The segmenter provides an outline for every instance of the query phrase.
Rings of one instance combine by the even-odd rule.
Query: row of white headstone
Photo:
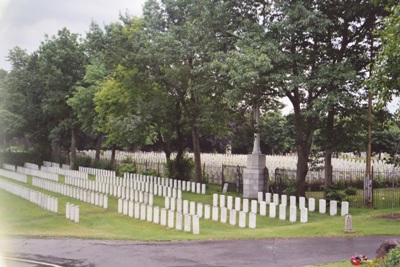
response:
[[[18,173],[22,173],[24,174],[38,177],[54,181],[59,181],[59,178],[58,174],[51,173],[33,169],[25,168],[26,167],[17,166],[17,171]]]
[[[23,198],[43,208],[52,212],[57,213],[58,211],[58,199],[40,192],[32,190],[28,188],[7,181],[2,179],[0,179],[0,188],[8,192]]]
[[[3,163],[3,169],[4,169],[15,172],[16,170],[16,166],[11,164]]]
[[[27,175],[25,174],[18,173],[14,171],[4,169],[0,169],[0,176],[1,176],[17,181],[25,183],[27,183],[28,179],[27,180]]]
[[[191,232],[194,234],[200,234],[200,219],[197,215],[185,214],[162,208],[161,209],[157,206],[146,205],[145,203],[141,203],[132,201],[125,199],[118,199],[118,213],[137,219],[139,219],[143,221],[152,222],[156,224],[160,224],[162,226],[166,226],[170,229],[182,230],[186,232]]]
[[[94,205],[102,207],[106,209],[108,208],[108,195],[76,187],[48,180],[41,178],[36,177],[32,177],[32,185],[43,189],[76,199]]]
[[[66,219],[68,219],[77,223],[79,223],[80,215],[80,209],[78,205],[70,204],[72,203],[67,202],[66,205]]]
[[[203,203],[197,203],[193,201],[178,199],[168,197],[164,197],[164,208],[173,212],[177,211],[176,212],[184,214],[189,214],[193,216],[198,216],[199,218],[210,219],[214,221],[219,221],[222,223],[228,223],[228,212],[229,214],[229,223],[232,225],[236,225],[237,219],[237,214],[239,214],[239,227],[243,228],[246,227],[247,213],[242,211],[237,211],[233,209],[229,209],[225,207],[211,206],[207,204],[203,206]],[[248,224],[249,228],[256,228],[256,213],[249,213],[249,222]]]
[[[116,177],[116,173],[115,171],[102,169],[86,167],[79,166],[78,170],[81,172],[97,176],[114,177]]]

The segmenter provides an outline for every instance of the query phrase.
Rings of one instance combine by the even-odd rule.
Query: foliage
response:
[[[397,246],[397,247],[393,249],[383,258],[375,259],[370,263],[366,266],[369,267],[390,267],[399,266],[400,264],[400,246]]]
[[[357,190],[356,189],[352,187],[349,187],[345,189],[344,193],[348,196],[353,196],[357,194]]]
[[[345,195],[343,193],[339,192],[339,189],[334,185],[331,186],[325,189],[326,195],[326,197],[328,201],[333,200],[337,200],[335,201],[341,202],[343,199]]]
[[[291,180],[293,179],[289,180],[287,186],[282,192],[284,194],[290,196],[296,195],[297,189],[297,187],[296,180]]]
[[[132,163],[121,163],[117,165],[117,176],[122,177],[123,177],[124,173],[136,173],[136,169],[134,164]]]
[[[194,164],[192,159],[186,156],[184,156],[179,162],[174,159],[172,159],[166,163],[167,177],[173,179],[181,180],[185,181],[189,181],[192,179],[193,175]]]
[[[92,158],[89,156],[77,156],[76,161],[76,166],[87,167],[91,167],[92,162]]]

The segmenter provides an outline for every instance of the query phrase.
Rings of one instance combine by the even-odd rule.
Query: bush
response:
[[[345,196],[343,193],[340,193],[338,187],[334,185],[331,186],[325,189],[326,194],[327,198],[328,201],[333,200],[337,200],[335,201],[341,202]]]
[[[345,194],[349,196],[353,196],[357,194],[357,190],[356,189],[352,187],[347,187],[349,188],[346,188],[344,192],[345,192]]]
[[[124,173],[136,173],[136,169],[134,164],[132,163],[122,163],[117,166],[117,176],[121,176],[122,177]]]
[[[92,168],[108,170],[112,170],[113,169],[109,160],[101,159],[97,161],[93,161],[93,163],[91,165]]]
[[[180,162],[178,162],[174,159],[169,161],[165,166],[167,171],[167,177],[174,179],[187,181],[191,180],[193,174],[194,166],[193,160],[185,156],[183,156]]]
[[[370,263],[366,266],[369,267],[389,267],[400,266],[400,246],[397,246],[397,247],[393,249],[383,258],[375,259]]]
[[[76,159],[76,166],[87,167],[91,167],[91,159],[92,161],[91,157],[87,156],[77,156]]]

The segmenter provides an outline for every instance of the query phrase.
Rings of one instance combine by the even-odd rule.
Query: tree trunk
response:
[[[327,136],[325,151],[325,167],[324,165],[325,173],[324,188],[326,189],[332,185],[332,168],[333,170],[332,161],[332,155],[333,151],[332,146],[333,139],[334,125],[334,109],[332,108],[328,113],[326,126]],[[325,193],[325,198],[326,196],[326,191]]]
[[[197,126],[193,122],[192,129],[193,149],[194,156],[195,172],[195,181],[200,183],[201,181],[202,183],[202,176],[201,157],[200,147],[199,136],[199,131]]]
[[[116,145],[114,144],[112,144],[112,149],[111,158],[110,162],[111,168],[112,169],[114,170],[115,168],[115,161],[116,149]]]
[[[76,130],[77,129],[73,128],[71,130],[71,144],[70,161],[70,166],[71,170],[74,170],[76,166],[75,167],[76,157]]]
[[[103,138],[103,134],[101,133],[97,136],[96,145],[95,161],[99,161],[100,157],[101,147]]]

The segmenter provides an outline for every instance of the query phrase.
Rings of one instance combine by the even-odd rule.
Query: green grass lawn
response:
[[[282,221],[277,218],[272,218],[257,215],[257,229],[242,228],[209,220],[201,219],[200,224],[201,235],[194,235],[155,224],[128,217],[117,213],[117,199],[109,196],[109,208],[105,209],[57,194],[34,188],[35,190],[44,192],[59,199],[59,210],[57,214],[45,210],[21,198],[0,190],[0,236],[68,237],[96,239],[108,239],[154,241],[189,240],[235,239],[276,238],[330,236],[348,236],[343,232],[344,226],[344,218],[340,216],[331,216],[327,214],[310,213],[308,223]],[[357,232],[353,235],[400,235],[399,221],[375,218],[375,216],[391,213],[391,209],[382,209],[378,210],[368,209],[351,208],[350,211],[353,217],[353,229]],[[205,204],[212,204],[212,194],[220,191],[220,186],[209,186],[207,194],[203,195],[183,192],[182,198]],[[65,209],[66,201],[80,206],[80,223],[75,223],[65,218]],[[163,207],[165,198],[154,196],[154,206]],[[400,208],[396,208],[393,212],[400,213]]]

